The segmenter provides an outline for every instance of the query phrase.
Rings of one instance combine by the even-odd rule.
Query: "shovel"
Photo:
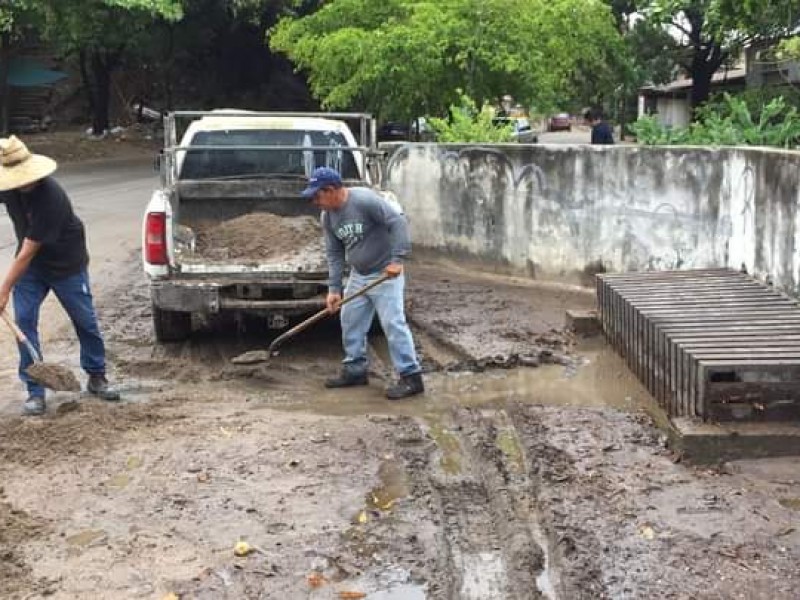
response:
[[[269,359],[276,354],[277,348],[285,341],[316,323],[332,313],[326,307],[273,340],[266,351],[262,350],[252,351],[239,355],[230,360],[232,363],[238,365],[248,365],[269,362]],[[393,277],[389,275],[385,274],[349,296],[342,299],[339,304],[339,308],[351,301],[365,294],[369,291]]]
[[[15,336],[18,342],[24,346],[33,360],[33,364],[26,369],[26,373],[35,381],[46,387],[56,391],[65,391],[76,392],[82,390],[79,382],[71,370],[60,365],[43,362],[42,357],[33,345],[4,310],[0,315]]]

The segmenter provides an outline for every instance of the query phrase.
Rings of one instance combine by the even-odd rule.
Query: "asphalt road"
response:
[[[119,260],[139,245],[142,214],[152,192],[158,186],[158,178],[149,159],[126,160],[85,163],[60,167],[55,176],[69,194],[76,212],[86,226],[89,248],[92,259],[91,272],[95,273],[102,265]],[[13,256],[16,240],[10,220],[3,216],[0,220],[0,270],[5,271]]]

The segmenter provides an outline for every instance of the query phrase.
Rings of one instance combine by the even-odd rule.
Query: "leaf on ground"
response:
[[[656,533],[654,529],[649,525],[643,525],[639,527],[639,533],[644,539],[648,540],[652,540],[656,538]]]
[[[309,587],[314,588],[318,588],[322,586],[326,583],[326,580],[322,574],[318,572],[313,572],[307,576],[307,580]]]
[[[234,548],[234,553],[236,556],[243,557],[251,554],[255,549],[251,546],[247,542],[241,541],[237,542]]]
[[[366,598],[367,594],[363,592],[355,591],[340,591],[338,594],[340,600],[358,600]]]

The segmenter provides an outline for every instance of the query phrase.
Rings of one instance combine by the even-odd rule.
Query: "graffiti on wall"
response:
[[[569,271],[599,261],[612,270],[673,269],[707,266],[709,261],[709,244],[703,242],[711,226],[718,234],[727,229],[722,215],[697,212],[692,190],[666,194],[656,185],[645,185],[614,170],[608,155],[590,151],[559,152],[554,158],[545,148],[510,153],[508,148],[476,147],[418,146],[409,144],[397,148],[386,165],[386,182],[410,207],[410,212],[438,209],[443,238],[449,246],[522,267],[533,263],[551,271]],[[403,190],[394,188],[393,183],[409,177],[405,170],[411,153],[424,154],[427,161],[436,163],[429,171],[439,175],[422,188],[436,193],[434,199],[403,198]],[[591,168],[592,178],[580,170],[580,161]],[[633,181],[635,185],[613,187],[616,181]],[[413,179],[426,178],[425,172],[414,172]],[[412,163],[418,171],[425,161],[416,160]]]

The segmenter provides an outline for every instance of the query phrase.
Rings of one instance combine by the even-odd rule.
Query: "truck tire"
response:
[[[175,342],[184,340],[191,334],[191,313],[165,310],[153,306],[152,310],[152,314],[155,337],[158,342]]]

